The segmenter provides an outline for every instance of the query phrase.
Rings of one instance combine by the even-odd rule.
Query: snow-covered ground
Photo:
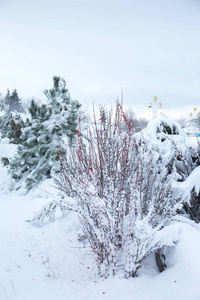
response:
[[[4,167],[0,166],[0,285],[0,300],[68,300],[104,299],[115,300],[165,300],[200,300],[200,226],[180,216],[167,230],[179,240],[175,249],[171,254],[170,267],[162,273],[158,272],[155,262],[154,256],[147,257],[138,278],[124,279],[120,273],[114,278],[102,279],[98,277],[94,259],[88,244],[78,241],[77,236],[81,231],[78,218],[74,213],[70,213],[64,218],[58,217],[54,223],[48,223],[41,227],[34,227],[27,221],[33,218],[35,213],[39,211],[44,204],[57,197],[57,191],[49,179],[38,188],[25,195],[22,191],[9,192],[9,186],[11,179]],[[15,145],[0,144],[0,157],[6,155],[12,155],[16,149]]]

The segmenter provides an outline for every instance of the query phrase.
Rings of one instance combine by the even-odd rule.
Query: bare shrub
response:
[[[78,147],[72,150],[70,157],[61,157],[61,171],[59,176],[56,180],[59,189],[66,195],[75,198],[78,204],[78,211],[84,232],[95,255],[100,276],[115,275],[120,265],[124,271],[125,277],[135,276],[141,265],[141,261],[151,252],[159,248],[163,245],[161,240],[155,240],[156,233],[164,227],[175,213],[179,202],[170,187],[173,180],[173,171],[169,175],[167,169],[163,164],[162,157],[158,151],[154,151],[153,146],[141,137],[136,139],[132,132],[132,126],[127,121],[121,105],[117,102],[114,118],[111,110],[107,115],[106,120],[103,116],[98,124],[94,113],[94,128],[89,133],[90,144],[84,145],[81,135],[81,127],[78,132]],[[121,127],[124,119],[127,123],[128,131],[124,131]]]

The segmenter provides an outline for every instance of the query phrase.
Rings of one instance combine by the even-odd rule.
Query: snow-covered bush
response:
[[[159,152],[162,153],[163,161],[166,157],[165,163],[170,173],[173,165],[175,166],[177,174],[179,175],[178,182],[185,182],[190,175],[200,164],[200,146],[197,140],[197,147],[191,147],[189,140],[190,140],[184,133],[177,122],[163,117],[161,118],[154,119],[149,122],[147,127],[144,131],[144,134],[150,138],[155,147],[159,148]],[[200,195],[196,193],[194,189],[191,189],[189,194],[186,198],[191,200],[183,202],[182,208],[177,212],[182,213],[187,213],[190,218],[196,222],[200,222]]]
[[[197,166],[186,179],[185,181],[177,183],[177,186],[185,193],[185,197],[186,201],[183,202],[183,211],[187,213],[190,219],[191,219],[197,223],[199,223],[200,221],[200,166]]]
[[[196,193],[194,188],[191,192],[190,194],[190,198],[189,202],[187,202],[183,203],[183,210],[189,215],[190,219],[198,223],[200,222],[200,193]]]
[[[125,277],[136,276],[137,272],[141,265],[141,261],[151,252],[163,246],[162,240],[155,239],[156,233],[164,227],[176,213],[177,208],[180,204],[181,199],[177,192],[170,187],[176,176],[173,170],[169,173],[163,162],[162,155],[140,135],[133,135],[131,124],[127,122],[128,131],[122,130],[122,121],[127,120],[118,102],[113,120],[111,111],[105,120],[102,116],[100,125],[94,120],[94,129],[89,132],[90,145],[85,146],[82,139],[80,129],[78,133],[78,144],[76,148],[72,149],[70,158],[61,156],[61,171],[59,176],[56,180],[59,189],[66,195],[76,200],[81,223],[85,234],[95,255],[100,276],[115,275],[120,265],[124,272]]]
[[[200,158],[199,151],[195,148],[191,147],[189,139],[186,135],[182,130],[177,122],[164,117],[160,117],[149,121],[147,126],[143,131],[144,136],[148,137],[151,139],[148,141],[155,145],[153,146],[161,153],[166,166],[168,165],[168,169],[170,173],[173,165],[175,165],[177,172],[179,175],[179,181],[184,181],[191,173],[200,163]]]
[[[146,129],[143,131],[152,138],[153,141],[158,140],[163,141],[165,140],[167,136],[178,135],[179,135],[179,139],[181,136],[183,139],[183,133],[180,126],[178,122],[172,120],[165,117],[160,117],[152,120],[148,123]]]

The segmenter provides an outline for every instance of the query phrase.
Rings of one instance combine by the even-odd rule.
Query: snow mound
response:
[[[7,141],[7,139],[4,139],[0,144],[0,160],[2,157],[6,157],[10,158],[11,157],[16,153],[17,149],[17,145],[12,144],[8,144]]]
[[[184,134],[179,124],[179,123],[176,122],[164,117],[158,117],[160,118],[156,118],[148,122],[147,127],[142,131],[153,140],[155,141],[157,140],[161,140],[166,138],[166,135],[170,135],[170,137],[179,136],[178,139],[182,138],[184,135]]]
[[[193,189],[194,188],[197,195],[200,193],[200,166],[197,166],[192,172],[186,179],[184,182],[178,182],[173,185],[176,186],[179,188],[180,188],[187,193],[189,198],[190,193]]]

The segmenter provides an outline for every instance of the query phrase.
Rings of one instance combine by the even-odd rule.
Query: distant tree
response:
[[[4,100],[5,105],[7,106],[10,111],[15,112],[23,113],[24,112],[24,108],[23,108],[21,100],[18,95],[18,93],[16,89],[14,89],[11,95],[9,90],[8,88],[7,93]]]
[[[186,128],[187,127],[189,122],[187,118],[184,118],[182,117],[176,120],[179,124],[180,124],[181,128]]]
[[[7,89],[7,92],[5,97],[4,100],[5,106],[6,104],[9,108],[10,96],[10,91],[11,90]]]
[[[6,106],[5,104],[5,100],[1,93],[0,94],[0,109],[1,111],[5,110]]]
[[[106,123],[108,120],[108,113],[105,108],[106,107],[100,106],[99,109],[100,114],[100,118],[99,122],[102,124],[104,131],[106,127]]]
[[[134,128],[134,132],[139,132],[147,126],[147,120],[144,118],[137,118],[136,115],[132,109],[130,107],[130,109],[125,111],[125,115],[128,123],[131,124],[132,128]],[[126,125],[125,120],[124,122],[123,126],[127,131],[128,129]]]
[[[195,126],[198,128],[199,132],[198,132],[200,135],[200,113],[198,113],[196,118],[195,119]]]

